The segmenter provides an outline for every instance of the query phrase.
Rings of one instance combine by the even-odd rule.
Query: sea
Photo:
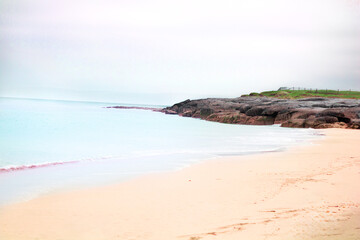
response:
[[[106,108],[110,106],[128,106],[162,108],[166,106],[71,101],[0,98],[0,206],[30,199],[46,194],[123,182],[142,175],[170,171],[175,171],[199,162],[224,156],[244,155],[277,151],[283,151],[292,146],[306,144],[310,144],[322,135],[317,130],[307,129],[282,128],[276,125],[270,126],[256,126],[225,124],[165,114],[147,110]]]

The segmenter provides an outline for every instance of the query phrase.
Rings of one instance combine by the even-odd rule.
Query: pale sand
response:
[[[34,239],[45,240],[84,240],[141,239],[166,240],[179,239],[196,240],[217,239],[222,240],[237,239],[360,239],[360,130],[325,130],[327,137],[311,146],[294,148],[284,153],[273,153],[243,157],[234,157],[210,161],[175,172],[148,176],[117,185],[46,196],[26,202],[9,206],[0,211],[0,240],[30,240]]]

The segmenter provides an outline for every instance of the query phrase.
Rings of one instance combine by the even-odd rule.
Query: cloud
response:
[[[38,95],[34,97],[49,97],[49,93],[61,97],[61,92],[55,89],[67,89],[75,94],[64,94],[64,97],[79,98],[79,91],[90,93],[80,94],[82,98],[92,98],[98,90],[98,98],[105,97],[105,92],[119,92],[119,98],[113,97],[114,101],[121,101],[121,95],[147,95],[153,103],[157,95],[179,96],[185,98],[189,96],[237,96],[245,92],[272,89],[282,86],[296,86],[324,88],[340,87],[358,88],[360,55],[360,20],[359,7],[342,0],[287,1],[283,0],[251,1],[221,1],[187,0],[174,2],[162,0],[154,1],[73,1],[18,0],[4,2],[0,15],[0,46],[3,53],[0,57],[0,95]]]

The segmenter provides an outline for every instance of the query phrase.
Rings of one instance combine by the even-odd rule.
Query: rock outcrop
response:
[[[181,116],[188,117],[198,118],[211,121],[236,124],[261,125],[281,124],[282,127],[311,128],[345,128],[360,129],[360,99],[354,99],[316,98],[307,98],[295,100],[270,98],[266,97],[241,97],[237,98],[213,98],[194,100],[187,100],[161,110],[163,112],[167,114],[177,114]]]

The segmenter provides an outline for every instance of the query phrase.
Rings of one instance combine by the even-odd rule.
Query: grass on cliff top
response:
[[[242,95],[245,96],[262,96],[278,98],[287,99],[296,99],[314,97],[335,98],[343,98],[356,99],[360,99],[360,92],[358,91],[348,91],[328,90],[284,90],[280,91],[267,91],[259,93],[254,93],[256,92],[251,93],[248,95]]]

